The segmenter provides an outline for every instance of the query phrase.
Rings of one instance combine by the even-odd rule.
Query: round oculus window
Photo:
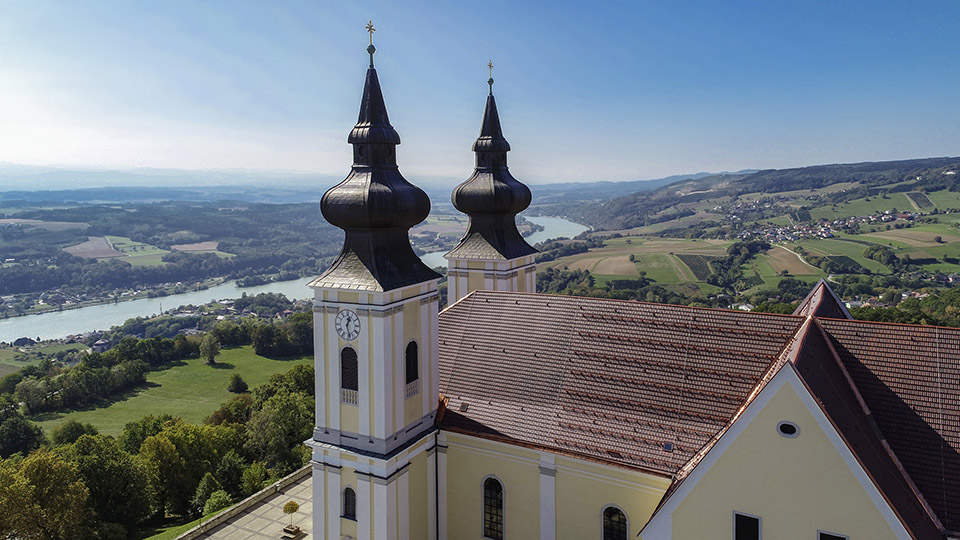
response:
[[[795,424],[791,422],[787,421],[783,421],[777,424],[777,430],[780,435],[787,438],[794,438],[798,436],[799,432],[799,427]]]

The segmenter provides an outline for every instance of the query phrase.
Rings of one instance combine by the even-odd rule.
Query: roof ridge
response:
[[[596,297],[577,295],[568,295],[542,292],[508,291],[476,290],[476,292],[485,294],[496,295],[506,295],[540,296],[556,298],[577,299],[605,302],[613,302],[627,304],[636,304],[652,306],[661,306],[680,309],[732,313],[736,313],[741,315],[750,314],[763,317],[789,319],[799,319],[804,317],[798,315],[774,313],[755,311],[746,311],[735,309],[685,305],[612,298]]]

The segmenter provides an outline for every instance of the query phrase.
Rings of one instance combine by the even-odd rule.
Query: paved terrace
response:
[[[239,503],[236,508],[223,512],[221,520],[219,515],[211,519],[211,527],[205,523],[180,536],[177,540],[209,539],[222,540],[278,540],[282,538],[284,526],[290,524],[290,516],[282,513],[282,506],[292,499],[300,505],[298,512],[293,515],[293,524],[300,526],[303,533],[297,540],[312,540],[312,475],[308,473],[288,485],[278,484],[279,488],[272,486],[259,494]]]

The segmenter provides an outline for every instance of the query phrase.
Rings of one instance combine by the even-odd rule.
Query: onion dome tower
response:
[[[320,203],[322,214],[330,223],[344,230],[346,235],[343,248],[337,259],[311,286],[327,286],[374,291],[387,291],[412,284],[439,278],[439,274],[428,268],[413,251],[409,241],[408,230],[426,218],[430,210],[430,201],[425,192],[410,183],[401,175],[396,162],[396,148],[401,142],[397,132],[390,123],[373,60],[375,49],[372,44],[368,48],[370,56],[357,124],[349,134],[348,141],[353,147],[354,163],[346,179],[326,192]]]
[[[373,59],[372,27],[370,22],[370,64],[366,74],[358,121],[347,141],[353,146],[354,164],[344,181],[325,192],[320,204],[323,217],[346,232],[342,251],[330,267],[308,285],[314,289],[315,427],[311,440],[313,475],[314,538],[409,538],[409,524],[428,521],[428,509],[420,504],[398,512],[410,498],[408,483],[414,455],[423,471],[429,469],[423,448],[431,441],[439,399],[438,341],[439,275],[423,264],[409,243],[409,229],[426,218],[431,207],[427,194],[404,179],[396,164],[396,148],[401,139],[389,121]],[[340,502],[350,499],[353,509],[346,511]]]
[[[467,180],[456,187],[452,194],[452,202],[457,209],[470,217],[468,228],[458,245],[444,256],[448,261],[448,300],[451,304],[476,289],[535,292],[535,258],[537,251],[525,241],[516,226],[516,215],[528,207],[531,201],[530,189],[514,178],[507,167],[507,153],[511,147],[503,136],[495,99],[493,94],[492,61],[490,64],[489,90],[480,135],[472,147],[476,157],[475,171]]]

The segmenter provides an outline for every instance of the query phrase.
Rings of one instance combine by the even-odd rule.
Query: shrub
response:
[[[223,490],[214,491],[207,500],[204,506],[203,513],[208,514],[224,509],[232,505],[232,500],[229,494]]]
[[[230,380],[227,388],[229,392],[236,393],[243,393],[247,392],[248,388],[247,384],[242,378],[239,374],[233,374]]]

